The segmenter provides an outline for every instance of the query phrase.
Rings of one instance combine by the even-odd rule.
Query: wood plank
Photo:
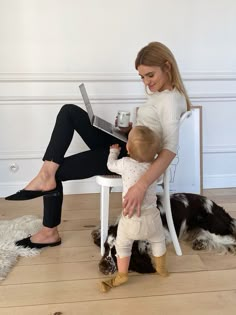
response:
[[[31,257],[20,257],[18,262],[18,266],[40,264],[60,263],[67,262],[91,261],[94,260],[98,261],[101,259],[100,252],[100,248],[95,245],[90,246],[74,247],[66,247],[60,246],[52,248],[46,248],[41,251],[40,255],[35,256]],[[209,251],[200,251],[202,252],[192,250],[189,246],[185,245],[186,246],[181,245],[184,255],[180,257],[177,257],[174,250],[172,245],[168,246],[167,259],[169,261],[174,261],[175,264],[179,263],[174,260],[177,258],[181,265],[183,260],[185,260],[185,256],[194,256],[192,257],[207,255],[209,256],[212,255],[214,260],[217,262],[219,255],[213,252],[209,254]],[[236,256],[230,255],[226,255],[224,259],[227,263],[228,258],[230,260]],[[191,257],[187,257],[186,262],[192,264]]]
[[[99,219],[100,215],[100,211],[99,208],[95,208],[91,210],[89,209],[73,209],[65,211],[63,208],[62,215],[62,219],[64,220],[68,220],[89,219]],[[24,209],[26,208],[20,208],[15,210],[9,210],[7,207],[2,210],[1,211],[1,217],[0,215],[1,220],[7,219],[11,219],[22,216],[27,215],[31,215],[33,214],[39,217],[42,217],[43,213],[41,209],[33,210],[30,208]],[[121,211],[120,208],[112,208],[109,213],[111,217],[115,217],[115,218],[119,215]]]
[[[92,260],[94,261],[66,262],[46,264],[22,265],[17,265],[11,272],[8,276],[7,279],[2,282],[2,285],[6,285],[13,284],[42,282],[71,280],[76,279],[94,279],[104,277],[104,275],[99,272],[98,267],[98,260]],[[171,256],[167,258],[167,263],[168,269],[171,273],[178,272],[184,272],[206,270],[204,265],[198,255],[192,255],[190,256],[181,257],[175,256]],[[135,272],[130,275],[136,274]]]
[[[218,256],[212,255],[207,254],[205,255],[201,255],[200,258],[204,265],[204,269],[209,270],[220,270],[235,269],[236,271],[236,259],[235,255],[230,254],[222,255],[216,255]]]
[[[236,196],[236,188],[217,188],[215,189],[205,189],[203,190],[203,194],[209,196],[209,195],[212,196]]]
[[[75,209],[80,210],[90,210],[99,209],[100,205],[100,194],[95,193],[93,194],[83,194],[65,195],[63,201],[63,211]],[[14,201],[10,202],[5,200],[4,198],[0,198],[0,212],[5,210],[3,209],[8,209],[8,211],[18,211],[24,208],[26,212],[30,210],[34,211],[38,209],[43,209],[43,198],[37,198],[32,200],[22,201]],[[122,202],[121,193],[113,192],[110,195],[110,202],[111,208],[121,208],[121,200]]]
[[[86,219],[76,219],[68,220],[62,219],[62,221],[59,227],[59,231],[76,231],[88,229],[92,231],[94,229],[98,227],[100,227],[100,219],[98,218],[88,218],[90,219],[84,218]],[[117,215],[113,216],[110,213],[109,218],[109,224],[113,224],[115,223],[117,219]]]
[[[126,298],[118,300],[112,300],[110,299],[97,301],[83,302],[76,302],[60,304],[41,305],[5,308],[0,308],[1,315],[22,315],[65,314],[76,315],[80,314],[87,315],[126,315],[135,312],[136,315],[142,315],[145,313],[149,315],[155,315],[160,314],[171,315],[175,314],[178,315],[220,315],[224,314],[231,315],[235,314],[236,304],[236,291],[221,291],[219,292],[196,293],[180,295],[156,296],[132,298]]]
[[[84,230],[80,231],[64,231],[60,233],[60,235],[62,239],[62,244],[59,246],[63,247],[67,247],[86,246],[90,246],[94,245],[91,235],[91,230]]]
[[[99,292],[98,287],[99,279],[94,279],[63,281],[56,281],[52,282],[12,285],[2,285],[0,288],[0,307],[7,307],[20,306],[57,303],[66,303],[101,300],[112,299],[119,299],[128,298],[182,294],[205,292],[229,291],[236,290],[236,274],[235,270],[226,270],[222,271],[205,271],[185,273],[174,273],[166,279],[156,275],[135,275],[130,278],[128,283],[109,292],[109,295]]]
[[[31,257],[20,257],[19,262],[18,260],[17,266],[37,265],[44,264],[54,264],[59,263],[57,264],[68,262],[93,261],[97,261],[97,262],[101,259],[100,250],[101,249],[94,245],[93,246],[75,247],[71,247],[67,248],[62,246],[51,248],[46,248],[41,251],[40,255],[35,256]]]

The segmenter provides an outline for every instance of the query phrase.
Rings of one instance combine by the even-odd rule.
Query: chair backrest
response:
[[[181,125],[179,126],[181,126],[185,119],[190,117],[192,115],[192,111],[190,110],[185,112],[184,112],[181,116],[179,124]]]
[[[176,169],[179,162],[179,146],[177,150],[176,156],[169,166],[165,173],[166,178],[168,175],[168,181],[173,182],[174,180]],[[190,110],[191,111],[187,111],[182,114],[179,122],[179,126],[180,128],[184,121],[192,115],[192,111]],[[160,181],[159,179],[158,184],[160,184],[163,179],[164,178],[160,178]]]

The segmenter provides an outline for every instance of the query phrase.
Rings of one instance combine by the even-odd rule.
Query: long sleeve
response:
[[[110,171],[116,173],[120,175],[122,175],[123,167],[123,159],[119,159],[118,161],[119,151],[119,150],[115,148],[111,148],[110,151],[108,158],[107,166]]]

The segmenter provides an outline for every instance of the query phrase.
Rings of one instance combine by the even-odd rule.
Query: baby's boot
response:
[[[170,274],[169,273],[166,268],[166,252],[165,254],[159,257],[155,256],[154,255],[155,266],[157,273],[161,276],[166,277]]]
[[[128,281],[128,273],[124,273],[118,272],[116,276],[110,279],[102,281],[100,285],[101,291],[104,292],[108,292],[112,287],[116,287]]]

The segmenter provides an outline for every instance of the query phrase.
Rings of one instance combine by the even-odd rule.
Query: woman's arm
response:
[[[145,174],[141,177],[139,181],[129,189],[123,200],[123,206],[124,210],[123,211],[124,215],[131,217],[136,209],[138,217],[141,213],[141,205],[145,194],[148,187],[163,174],[174,158],[176,154],[169,150],[163,149],[160,153],[157,158],[152,164]]]

